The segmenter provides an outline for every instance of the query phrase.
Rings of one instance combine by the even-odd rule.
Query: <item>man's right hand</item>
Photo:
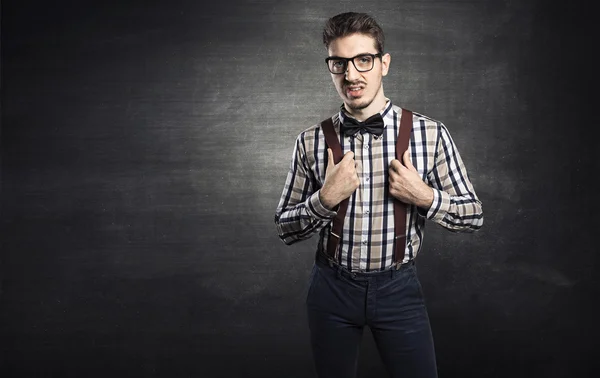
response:
[[[347,152],[338,164],[334,163],[332,150],[328,147],[328,164],[325,176],[325,181],[320,191],[320,199],[322,204],[328,209],[332,209],[345,199],[351,196],[360,185],[360,181],[356,169],[356,163],[354,159],[354,153],[351,151]]]

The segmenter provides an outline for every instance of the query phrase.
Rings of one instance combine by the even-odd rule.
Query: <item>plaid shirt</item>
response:
[[[395,146],[400,124],[401,109],[388,101],[381,113],[385,123],[383,135],[378,137],[368,133],[339,138],[343,153],[353,150],[357,163],[357,171],[361,184],[350,197],[338,251],[337,262],[351,271],[372,271],[385,269],[394,264],[393,257],[395,248],[393,205],[394,198],[389,194],[388,168],[390,163],[395,157]],[[483,225],[483,216],[481,203],[477,197],[460,156],[446,127],[441,123],[413,111],[413,128],[409,144],[410,160],[426,184],[433,188],[434,200],[429,210],[407,205],[407,235],[404,262],[414,259],[420,250],[423,241],[425,220],[429,219],[452,231],[476,231]],[[323,132],[319,124],[306,129],[297,137],[293,155],[283,192],[276,211],[275,222],[280,237],[287,245],[310,237],[319,232],[319,249],[325,251],[332,220],[337,212],[325,208],[319,198],[319,191],[324,182],[328,156]],[[336,133],[340,137],[340,127],[344,117],[349,117],[342,106],[340,112],[332,117]]]

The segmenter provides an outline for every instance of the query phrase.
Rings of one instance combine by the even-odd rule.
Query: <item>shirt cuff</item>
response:
[[[311,215],[316,218],[323,219],[331,219],[336,216],[337,212],[332,210],[327,209],[322,203],[319,198],[320,190],[314,193],[309,197],[307,198],[306,203],[306,207]]]
[[[432,188],[434,194],[434,198],[432,204],[428,210],[418,207],[418,213],[423,216],[430,220],[437,222],[441,221],[445,216],[449,210],[450,206],[450,195],[445,192],[435,188]]]

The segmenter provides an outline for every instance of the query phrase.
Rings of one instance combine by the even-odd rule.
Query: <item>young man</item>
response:
[[[337,15],[327,21],[323,34],[323,40],[329,55],[326,62],[334,84],[343,102],[340,111],[327,122],[310,127],[298,136],[283,193],[276,211],[275,221],[280,237],[287,245],[320,234],[307,297],[308,318],[315,364],[319,377],[353,377],[356,373],[359,346],[364,326],[369,326],[385,366],[392,377],[437,377],[434,347],[429,321],[414,262],[423,242],[425,220],[429,219],[452,231],[475,231],[483,225],[482,209],[457,149],[447,129],[442,123],[394,105],[384,95],[382,80],[390,68],[391,56],[384,52],[384,37],[382,29],[370,15],[350,12]],[[403,137],[408,146],[396,153]],[[336,146],[342,151],[334,157]]]

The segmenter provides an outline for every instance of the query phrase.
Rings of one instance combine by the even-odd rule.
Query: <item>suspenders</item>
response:
[[[404,257],[406,242],[406,204],[394,198],[395,249],[394,258],[395,263],[402,263]],[[327,254],[334,259],[339,244],[343,229],[343,225],[348,205],[349,197],[340,203],[335,217],[332,222],[330,233],[327,246]],[[402,162],[402,154],[408,149],[408,145],[412,128],[412,112],[408,110],[402,109],[400,128],[396,143],[396,159]],[[332,119],[329,118],[320,123],[322,128],[327,146],[332,149],[335,164],[339,163],[343,157],[340,142],[333,125]]]

